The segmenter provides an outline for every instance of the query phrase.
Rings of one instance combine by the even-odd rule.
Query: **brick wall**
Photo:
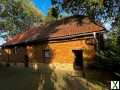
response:
[[[47,44],[41,44],[33,46],[31,46],[33,50],[33,54],[32,54],[33,56],[31,61],[34,60],[36,60],[38,62],[44,62],[44,58],[42,56],[42,50],[47,49],[49,49],[51,54],[51,58],[49,59],[48,60],[53,63],[73,63],[74,59],[74,55],[72,51],[73,50],[78,50],[82,49],[83,51],[83,58],[85,61],[85,63],[88,62],[92,61],[94,59],[95,53],[95,49],[94,45],[87,45],[85,42],[85,40],[78,40],[74,41],[70,41],[64,42],[54,43],[50,42]]]

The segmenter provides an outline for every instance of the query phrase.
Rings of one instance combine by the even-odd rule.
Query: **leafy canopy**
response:
[[[26,29],[35,24],[37,24],[41,22],[41,15],[30,1],[31,0],[0,0],[1,4],[3,4],[5,7],[5,9],[3,13],[1,14],[0,15],[1,18],[4,19],[4,22],[1,22],[0,20],[0,24],[1,30],[2,30],[6,32],[8,32],[9,36],[11,36],[23,31],[28,30]]]

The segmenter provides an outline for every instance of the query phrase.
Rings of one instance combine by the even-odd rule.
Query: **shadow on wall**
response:
[[[17,62],[24,63],[26,67],[27,65],[28,67],[28,65],[30,61],[29,62],[29,57],[27,49],[28,44],[29,45],[33,45],[34,43],[34,47],[36,45],[40,45],[42,42],[42,51],[41,56],[44,63],[45,61],[48,65],[50,63],[53,56],[52,52],[48,45],[49,34],[53,33],[57,31],[55,27],[52,28],[56,31],[52,32],[50,32],[45,28],[39,31],[40,34],[38,36],[38,33],[34,35],[30,36],[29,36],[28,40],[29,38],[27,45],[26,42],[21,42],[20,44],[14,45],[9,46],[5,48],[2,49],[4,49],[1,56],[2,57],[1,60],[4,61],[5,61],[5,64],[6,62],[8,67],[10,63],[19,63]],[[48,57],[48,60],[44,60],[47,58],[45,54],[45,53],[42,52],[46,50],[48,49],[51,51],[48,53],[51,53],[51,57]],[[44,41],[45,38],[46,41],[45,42],[43,41],[38,41],[41,40],[41,37]],[[30,34],[28,32],[28,35],[26,37]],[[20,40],[23,41],[25,40]],[[49,24],[48,26],[50,26]],[[23,36],[22,34],[21,36]],[[20,41],[19,39],[18,41]],[[46,62],[47,61],[49,62]]]
[[[4,65],[9,66],[9,63],[11,54],[11,50],[7,48],[5,49],[2,48],[1,51],[0,59],[0,63]]]
[[[15,65],[17,65],[17,63],[24,63],[24,66],[28,66],[28,60],[27,53],[24,46],[18,47],[20,46],[14,47],[13,46],[11,47],[4,48],[3,47],[2,52],[0,60],[2,60],[0,62],[4,64],[6,64],[6,66]]]

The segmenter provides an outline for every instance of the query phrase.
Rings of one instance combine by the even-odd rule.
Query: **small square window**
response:
[[[50,58],[50,50],[44,50],[44,58],[46,59]]]

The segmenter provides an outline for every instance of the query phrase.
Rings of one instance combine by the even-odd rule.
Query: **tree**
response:
[[[52,16],[57,19],[61,18],[62,16],[61,12],[62,14],[61,7],[61,0],[51,0],[52,6],[49,10],[51,12],[51,16]]]
[[[113,24],[112,31],[108,33],[110,34],[108,36],[111,41],[110,44],[111,42],[112,47],[119,49],[120,49],[120,13],[117,17],[117,18]]]
[[[57,9],[56,9],[52,7],[52,8],[49,9],[47,15],[48,16],[44,16],[43,21],[43,23],[47,23],[52,22],[61,18],[61,17],[58,12]]]
[[[77,14],[81,15],[85,15],[89,16],[95,20],[99,21],[101,22],[115,19],[117,17],[118,13],[120,10],[120,1],[118,0],[63,0],[63,2],[60,1],[62,0],[50,0],[52,1],[52,5],[57,7],[58,11],[63,11],[71,15],[77,15],[75,14],[79,15]]]
[[[42,20],[41,21],[41,16],[40,12],[37,11],[37,10],[32,4],[29,0],[0,0],[0,2],[5,6],[5,10],[1,15],[0,13],[0,17],[4,19],[4,22],[0,22],[0,25],[3,31],[4,30],[6,32],[8,32],[8,35],[11,36],[15,35],[20,32],[27,30],[27,28],[31,27],[33,24],[37,24],[41,22]]]

